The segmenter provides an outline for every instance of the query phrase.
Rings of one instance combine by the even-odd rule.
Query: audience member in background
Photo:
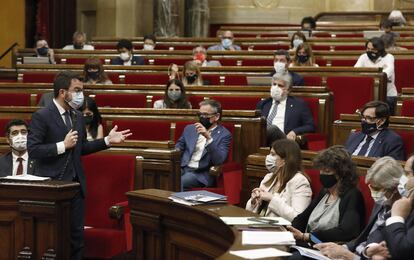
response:
[[[133,55],[133,45],[131,41],[126,39],[121,39],[117,44],[117,50],[119,54],[119,57],[117,57],[111,60],[111,64],[114,65],[122,65],[126,66],[137,65],[144,65],[144,60],[143,58],[139,56]]]
[[[311,201],[312,192],[308,178],[301,172],[302,168],[302,164],[301,151],[299,145],[294,141],[286,139],[282,139],[274,142],[270,151],[270,154],[266,156],[266,167],[269,173],[263,178],[258,188],[253,189],[251,193],[251,197],[246,205],[246,209],[264,216],[275,216],[284,218],[291,222],[298,214],[303,212],[309,205]]]
[[[82,106],[79,110],[82,112],[85,123],[87,135],[87,140],[90,141],[102,138],[104,137],[104,133],[102,123],[102,118],[99,111],[95,101],[93,98],[86,96],[84,102]]]
[[[406,48],[398,46],[395,44],[395,40],[397,37],[394,33],[390,32],[391,33],[384,33],[380,38],[384,43],[385,50],[388,52],[392,51],[396,51],[409,50]]]
[[[393,10],[389,15],[388,19],[392,21],[394,27],[395,26],[402,26],[406,25],[406,20],[401,11],[397,10]]]
[[[404,156],[403,141],[399,135],[392,130],[388,128],[390,112],[387,104],[381,101],[372,101],[365,104],[361,111],[361,131],[351,134],[346,142],[345,146],[348,151],[354,155],[370,157],[377,157],[390,156],[397,160],[404,160]]]
[[[52,64],[56,64],[55,58],[54,57],[54,53],[53,49],[49,48],[49,46],[46,40],[42,39],[40,39],[36,41],[35,52],[37,57],[48,57],[49,59],[49,63]]]
[[[234,42],[234,36],[232,32],[228,30],[226,31],[224,31],[220,37],[221,39],[221,43],[216,45],[210,46],[208,49],[208,51],[223,51],[228,50],[235,51],[241,50],[240,46],[233,44]]]
[[[181,80],[180,79],[180,77],[179,68],[177,64],[171,63],[168,68],[167,72],[170,80],[175,79]]]
[[[286,139],[286,135],[275,125],[271,125],[271,126],[267,128],[266,137],[266,143],[267,145],[271,150],[272,146],[273,142],[274,142],[281,139]]]
[[[312,31],[316,29],[316,22],[314,18],[309,16],[310,17],[304,17],[301,22],[301,29],[304,30],[308,31]]]
[[[296,73],[289,71],[288,72],[288,68],[291,62],[291,59],[288,51],[282,49],[278,50],[274,53],[274,69],[271,73],[271,77],[272,76],[276,73],[281,74],[285,73],[287,71],[292,78],[293,83],[291,84],[294,86],[303,86],[305,85],[303,77]]]
[[[302,66],[319,67],[319,65],[315,63],[314,57],[313,54],[311,47],[307,43],[303,43],[296,48],[294,57],[293,61],[290,65],[290,67],[298,66]]]
[[[18,119],[13,119],[7,123],[5,130],[6,134],[6,142],[10,145],[11,151],[2,155],[0,158],[0,177],[3,177],[13,175],[20,175],[29,174],[33,175],[35,170],[35,161],[29,158],[27,151],[27,142],[28,126],[26,122],[22,120]]]
[[[358,236],[364,225],[365,209],[363,196],[357,187],[358,179],[356,172],[356,166],[353,162],[349,153],[341,146],[333,146],[321,152],[314,158],[314,166],[320,170],[320,181],[323,187],[319,194],[314,198],[308,208],[294,219],[291,226],[287,229],[292,232],[296,240],[299,245],[308,246],[304,243],[310,242],[310,234],[312,234],[320,240],[324,242],[333,241],[349,241]],[[296,250],[290,259],[301,259],[298,252]]]
[[[367,41],[365,45],[366,47],[366,53],[362,54],[359,58],[354,67],[382,67],[383,71],[387,76],[388,81],[387,86],[387,102],[390,108],[391,115],[394,115],[394,111],[397,100],[397,90],[395,84],[394,61],[394,56],[386,52],[384,43],[379,37],[374,37]]]
[[[52,92],[47,92],[42,94],[38,104],[37,105],[37,106],[42,107],[44,107],[50,104],[51,103],[52,103],[54,97],[54,93]]]
[[[306,42],[306,37],[303,33],[298,31],[293,34],[290,41],[290,47],[289,51],[296,51],[296,48],[300,45]]]
[[[164,99],[162,99],[155,101],[153,107],[157,109],[169,108],[186,109],[190,109],[192,108],[190,103],[188,102],[184,85],[183,84],[180,80],[176,79],[171,79],[173,80],[169,80],[166,86],[164,97]]]
[[[224,127],[219,122],[222,112],[222,108],[220,103],[211,99],[200,102],[199,117],[199,122],[186,126],[175,147],[181,151],[181,179],[182,189],[186,190],[197,187],[209,187],[215,184],[215,178],[208,173],[211,166],[217,166],[223,164],[227,158],[232,136],[230,132]]]
[[[288,139],[295,140],[298,135],[315,131],[315,126],[313,120],[312,114],[307,104],[300,98],[289,96],[292,86],[292,78],[288,73],[280,74],[276,73],[273,77],[270,92],[270,97],[263,100],[257,104],[256,108],[261,111],[262,116],[266,117],[268,129],[272,125],[276,125],[280,130],[286,134]]]
[[[86,43],[86,35],[84,32],[76,31],[73,35],[73,44],[69,45],[67,45],[62,49],[67,50],[72,50],[76,49],[83,50],[94,50],[94,46],[87,44]]]
[[[401,198],[397,188],[399,180],[403,173],[403,169],[399,163],[389,156],[381,157],[369,168],[365,180],[371,191],[371,195],[375,202],[375,205],[373,209],[368,222],[364,229],[358,237],[345,245],[347,246],[339,245],[332,243],[323,243],[314,246],[322,251],[322,253],[333,259],[340,257],[343,259],[349,259],[370,258],[373,244],[371,243],[380,243],[384,240],[383,231],[391,212],[391,207],[393,206],[394,202]],[[400,258],[392,258],[395,259],[402,259]]]
[[[184,86],[192,86],[190,85],[199,86],[203,86],[204,84],[201,73],[200,68],[194,61],[187,61],[184,65],[183,74],[183,78],[182,83],[183,81]]]
[[[156,37],[154,35],[150,34],[151,35],[145,35],[143,39],[143,50],[151,51],[155,49],[156,43]]]
[[[221,66],[221,63],[219,61],[213,60],[207,60],[208,57],[207,52],[205,48],[201,46],[198,46],[193,49],[193,61],[197,63],[199,66],[204,67],[217,67]]]
[[[108,77],[103,67],[100,59],[95,58],[91,58],[85,61],[83,72],[83,80],[85,84],[112,84],[112,82]]]
[[[399,36],[398,33],[392,31],[393,29],[393,25],[392,21],[391,21],[387,19],[388,20],[385,20],[381,21],[380,26],[380,30],[384,31],[386,33],[391,33],[395,35],[397,37]]]

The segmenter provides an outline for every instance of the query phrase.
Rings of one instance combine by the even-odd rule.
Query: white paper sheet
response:
[[[262,249],[242,250],[234,251],[230,251],[230,254],[232,254],[242,258],[249,259],[258,259],[272,257],[276,257],[289,256],[292,254],[291,253],[283,251],[273,248],[262,248]]]
[[[43,177],[27,174],[23,175],[19,175],[2,177],[1,179],[11,180],[24,181],[41,181],[50,180],[50,178],[48,177]]]
[[[245,245],[293,245],[295,244],[295,240],[291,232],[287,231],[282,232],[274,231],[242,231],[242,244]]]
[[[249,220],[248,219],[252,217],[220,217],[222,221],[226,223],[228,225],[258,225],[262,223],[258,222]],[[290,226],[291,222],[281,217],[260,217],[262,218],[272,220],[278,223],[274,224],[271,225],[274,225]]]
[[[303,247],[297,246],[292,246],[292,248],[294,248],[298,250],[302,256],[305,256],[313,259],[322,260],[329,260],[331,259],[323,255],[320,251]]]

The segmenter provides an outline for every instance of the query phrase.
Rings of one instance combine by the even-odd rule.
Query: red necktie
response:
[[[23,162],[22,164],[23,159],[24,158],[21,157],[17,158],[18,164],[16,175],[22,175],[23,173]]]

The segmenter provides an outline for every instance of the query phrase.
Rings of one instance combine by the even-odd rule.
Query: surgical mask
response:
[[[331,188],[332,187],[337,183],[337,179],[335,175],[329,174],[331,175],[324,174],[320,174],[320,181],[323,186],[323,187],[327,188]]]
[[[363,133],[367,135],[374,133],[376,130],[377,132],[377,124],[375,123],[369,123],[365,121],[362,121],[361,124],[361,129],[362,133]]]
[[[181,91],[168,91],[167,96],[168,94],[169,99],[170,99],[175,102],[176,101],[180,99],[181,95]]]
[[[293,47],[296,48],[300,45],[303,44],[303,40],[301,39],[294,39],[293,42]]]
[[[44,47],[46,46],[39,48],[37,48],[37,53],[41,56],[47,56],[48,54],[48,49],[49,51],[48,47]]]
[[[231,44],[232,46],[232,40],[227,38],[223,39],[221,41],[223,47],[227,49],[230,48]]]
[[[12,137],[12,145],[11,145],[14,150],[21,151],[25,151],[27,148],[27,135],[18,134],[17,136]]]
[[[207,130],[214,124],[210,122],[210,118],[202,117],[201,118],[200,116],[199,121]]]
[[[385,194],[385,192],[383,191],[377,191],[371,190],[371,196],[375,202],[376,203],[380,204],[386,201]]]
[[[79,43],[75,43],[73,45],[75,50],[76,49],[83,49],[84,45],[85,44]]]
[[[298,58],[298,62],[304,64],[302,63],[306,63],[309,59],[309,56],[307,55],[298,55],[297,58]]]
[[[405,186],[408,181],[408,179],[406,175],[404,173],[400,178],[399,180],[398,189],[399,194],[403,197],[409,198],[407,197],[409,197],[411,193],[414,189],[406,190]]]
[[[130,58],[130,56],[128,52],[121,52],[123,53],[119,53],[121,54],[119,55],[122,60],[124,61],[128,61]]]
[[[375,62],[378,58],[379,57],[378,53],[375,53],[371,51],[368,51],[366,52],[369,59],[373,62]]]
[[[64,100],[68,103],[68,105],[74,109],[78,109],[79,108],[83,105],[84,99],[84,97],[83,92],[73,92],[72,94],[71,92],[72,97],[73,98],[69,101]]]
[[[86,125],[90,125],[92,123],[93,119],[93,115],[88,115],[84,116],[84,121]]]
[[[277,157],[273,155],[269,154],[266,157],[265,161],[265,165],[267,169],[270,173],[275,173],[278,169],[279,167],[277,165]]]
[[[154,50],[154,45],[150,44],[144,44],[143,46],[143,50],[151,51]]]
[[[89,70],[87,73],[89,78],[91,78],[93,80],[97,80],[99,76],[99,71],[93,71],[89,72]]]
[[[270,92],[272,98],[276,101],[278,101],[282,100],[283,96],[283,90],[277,85],[272,85],[271,88],[271,92],[270,90],[271,94]]]
[[[282,62],[276,61],[278,62],[274,62],[274,68],[276,72],[277,73],[278,73],[282,74],[286,72],[286,64]]]
[[[190,84],[194,83],[197,78],[197,74],[193,74],[191,75],[187,75],[186,78],[188,83]]]

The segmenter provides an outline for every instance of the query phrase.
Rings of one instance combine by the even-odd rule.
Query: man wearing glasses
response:
[[[403,142],[400,136],[392,130],[388,128],[390,112],[389,107],[386,103],[379,101],[370,101],[362,108],[361,115],[362,116],[361,123],[361,131],[350,135],[345,145],[347,150],[354,155],[369,157],[377,157],[390,156],[397,160],[404,160]]]
[[[220,35],[221,41],[221,43],[216,45],[210,46],[208,49],[208,51],[237,51],[241,50],[240,46],[234,44],[234,36],[232,32],[228,30],[226,32],[225,30],[221,36]]]
[[[186,126],[181,136],[177,142],[176,148],[182,152],[181,161],[181,170],[182,174],[181,178],[182,188],[184,190],[197,187],[209,187],[214,185],[215,178],[209,175],[209,167],[223,164],[227,158],[228,153],[231,140],[231,133],[224,127],[218,123],[220,119],[222,111],[221,104],[214,100],[205,100],[200,103],[199,116],[199,122]]]

